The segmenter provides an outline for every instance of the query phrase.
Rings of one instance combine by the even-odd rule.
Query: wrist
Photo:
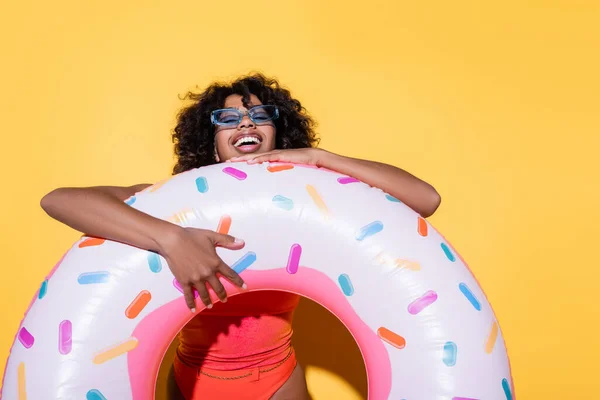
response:
[[[335,163],[335,158],[340,156],[322,149],[315,148],[315,166],[328,169],[332,169],[332,163]]]
[[[163,257],[167,255],[174,244],[178,242],[184,230],[184,228],[178,225],[165,221],[160,221],[165,223],[161,224],[155,229],[156,233],[151,236],[152,240],[155,244],[155,250]]]

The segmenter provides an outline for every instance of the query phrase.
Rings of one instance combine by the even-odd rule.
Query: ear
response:
[[[214,146],[214,157],[217,163],[221,162],[220,161],[220,158],[218,154],[217,147],[217,143],[215,139]]]

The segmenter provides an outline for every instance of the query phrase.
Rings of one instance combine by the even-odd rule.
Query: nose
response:
[[[249,128],[254,128],[256,127],[254,123],[249,117],[248,115],[244,115],[238,126],[238,129]]]

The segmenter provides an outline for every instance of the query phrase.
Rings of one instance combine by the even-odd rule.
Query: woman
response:
[[[207,230],[183,227],[155,218],[126,205],[124,200],[150,185],[140,184],[128,187],[59,188],[46,195],[41,202],[42,208],[52,217],[87,235],[106,238],[157,252],[164,257],[175,277],[183,285],[186,302],[192,313],[197,311],[192,289],[198,290],[200,300],[209,308],[193,318],[180,333],[180,341],[172,371],[177,388],[185,399],[308,399],[308,394],[303,372],[297,362],[291,343],[293,314],[299,296],[282,292],[254,292],[232,297],[227,303],[227,294],[219,278],[224,277],[242,289],[246,288],[242,278],[221,260],[215,250],[216,245],[236,251],[244,247],[244,240]],[[425,217],[432,215],[440,204],[440,197],[432,186],[398,168],[389,165],[344,157],[317,148],[313,121],[298,101],[275,80],[256,74],[241,78],[229,84],[213,84],[200,94],[187,93],[193,104],[180,112],[173,135],[177,160],[173,174],[220,162],[258,162],[275,161],[316,165],[352,176],[389,193]],[[209,294],[210,288],[216,293],[215,305]]]

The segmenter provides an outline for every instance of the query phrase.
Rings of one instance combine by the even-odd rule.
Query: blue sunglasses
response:
[[[277,106],[271,105],[257,105],[246,111],[241,111],[235,108],[229,108],[214,110],[211,114],[211,123],[220,126],[237,126],[242,120],[244,116],[248,115],[252,122],[258,125],[264,124],[276,119],[279,117],[279,112]]]

